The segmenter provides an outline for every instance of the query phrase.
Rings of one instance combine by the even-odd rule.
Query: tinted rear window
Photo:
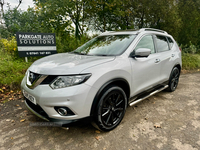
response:
[[[170,50],[172,48],[174,44],[173,40],[169,37],[167,37],[169,44]]]
[[[156,43],[158,52],[161,52],[169,50],[168,42],[165,36],[156,35],[156,36],[155,40],[156,38]]]

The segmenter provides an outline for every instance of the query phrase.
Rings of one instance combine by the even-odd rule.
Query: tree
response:
[[[179,44],[185,45],[191,42],[196,45],[200,45],[200,0],[125,0],[121,1],[115,0],[34,0],[36,7],[23,12],[17,9],[18,5],[15,9],[7,11],[4,18],[7,30],[13,34],[17,31],[22,30],[20,31],[52,32],[59,36],[61,40],[65,39],[74,34],[76,40],[80,40],[87,30],[94,29],[102,32],[116,30],[136,29],[143,28],[155,28],[164,30],[173,35]],[[0,6],[5,5],[4,0],[0,0]],[[23,0],[19,0],[19,6],[22,1]]]
[[[1,11],[0,18],[0,24],[3,24],[3,21],[2,21],[4,13],[4,9],[3,8],[5,4],[5,1],[4,0],[0,0]]]
[[[178,4],[179,11],[179,15],[181,19],[182,23],[182,25],[180,29],[181,31],[179,34],[178,38],[178,42],[185,45],[185,44],[189,44],[190,42],[195,45],[200,45],[200,9],[200,2],[197,0],[180,0]]]
[[[40,25],[38,21],[37,20],[37,15],[33,8],[28,8],[27,11],[17,10],[16,8],[12,10],[10,8],[5,12],[4,17],[5,25],[8,31],[13,35],[17,32],[19,31],[28,32],[34,32],[39,30],[40,29]]]
[[[3,24],[4,8],[5,3],[6,5],[5,1],[4,0],[0,0],[0,5],[1,9],[0,14],[0,24]],[[22,0],[19,0],[18,6],[16,8],[17,10],[22,2]],[[7,3],[8,7],[9,5],[9,3]]]
[[[90,0],[86,2],[85,9],[86,14],[85,17],[89,24],[93,26],[94,28],[95,29],[103,32],[111,30],[122,30],[126,29],[133,28],[133,11],[132,13],[130,6],[129,8],[130,1],[128,0],[119,1],[115,0]]]
[[[58,33],[57,29],[64,31],[68,31],[68,29],[73,32],[72,25],[71,27],[72,22],[74,23],[75,27],[75,37],[78,38],[83,34],[84,27],[83,14],[84,1],[82,0],[55,0],[38,0],[40,1],[35,1],[35,3],[37,6],[40,13],[40,17],[44,20],[43,23],[46,26],[52,26]]]

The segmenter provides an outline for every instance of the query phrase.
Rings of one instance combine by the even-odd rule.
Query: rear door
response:
[[[169,79],[169,76],[173,67],[174,64],[175,52],[173,49],[173,41],[168,37],[161,35],[156,35],[154,36],[156,48],[160,65],[161,66],[160,75],[160,80],[163,82]]]

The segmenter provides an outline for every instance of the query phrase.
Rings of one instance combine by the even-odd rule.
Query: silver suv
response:
[[[137,31],[106,32],[86,43],[74,51],[69,53],[61,53],[45,57],[34,62],[27,71],[21,85],[22,90],[26,100],[25,102],[28,108],[36,115],[46,120],[60,123],[64,126],[82,120],[89,119],[96,128],[105,131],[109,131],[118,126],[123,118],[128,105],[132,106],[137,103],[154,94],[165,89],[172,92],[177,88],[182,64],[181,59],[181,52],[177,44],[171,35],[164,31],[150,28],[144,28]]]

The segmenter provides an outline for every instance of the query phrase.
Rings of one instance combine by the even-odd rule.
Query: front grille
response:
[[[33,110],[42,116],[46,118],[50,118],[49,117],[43,109],[38,105],[36,105],[31,102],[27,99],[25,97],[27,105]]]
[[[49,84],[55,80],[57,76],[58,75],[47,75],[49,76],[45,75],[36,73],[30,71],[29,73],[28,80],[31,82],[32,86],[36,83],[33,82],[37,82],[39,80],[41,81],[41,83],[37,84],[37,85],[41,84],[39,85],[44,84]],[[47,76],[43,79],[45,80],[41,80],[40,79],[44,76]]]
[[[54,81],[57,76],[58,75],[50,75],[46,77],[40,84],[49,84]]]

